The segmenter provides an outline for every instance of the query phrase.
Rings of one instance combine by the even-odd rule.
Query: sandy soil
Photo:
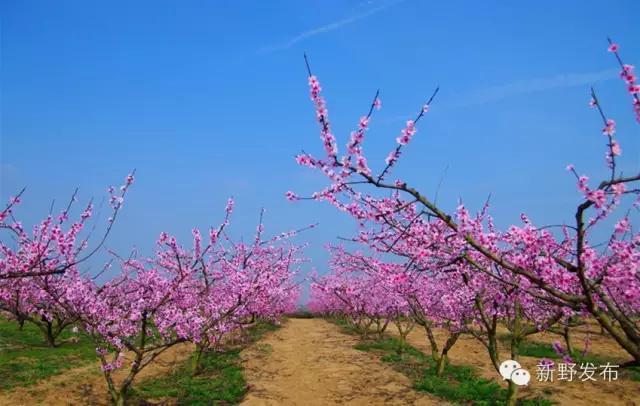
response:
[[[16,388],[10,391],[0,392],[0,405],[22,406],[43,405],[51,406],[66,405],[108,405],[107,387],[98,362],[85,366],[68,370],[61,374],[56,375],[25,388]],[[136,381],[149,377],[160,376],[168,373],[189,356],[193,350],[192,345],[183,344],[172,347],[159,356],[156,360],[137,375]],[[115,375],[116,382],[126,376],[126,371],[121,371]]]
[[[376,355],[354,349],[358,337],[342,333],[337,326],[321,319],[293,319],[287,321],[282,328],[269,334],[242,352],[242,360],[250,390],[242,403],[248,405],[324,405],[339,404],[362,405],[438,405],[446,402],[414,390],[410,379],[380,361]],[[106,386],[97,363],[73,369],[29,387],[0,392],[0,405],[108,405]],[[544,383],[533,380],[529,387],[522,389],[521,396],[532,397],[543,394],[562,405],[640,405],[640,383],[622,379],[611,382],[583,382],[579,381]],[[489,361],[484,347],[475,340],[466,337],[459,340],[450,353],[452,363],[476,366],[482,376],[501,382]],[[163,375],[179,365],[192,352],[192,346],[184,344],[169,350],[140,374],[137,379]],[[610,338],[598,334],[599,329],[592,326],[588,328],[592,344],[591,353],[605,359],[624,361],[627,357]],[[410,344],[428,353],[429,349],[424,331],[417,327],[408,337]],[[537,358],[522,357],[521,364],[535,375]],[[580,349],[587,328],[579,328],[575,335],[575,345]],[[546,334],[533,337],[536,341],[551,342],[557,339],[556,335]],[[446,338],[441,331],[435,334],[441,343]],[[390,326],[388,333],[395,334],[395,329]],[[122,371],[115,379],[122,379]]]
[[[601,377],[596,374],[597,382],[583,382],[575,377],[573,382],[558,381],[554,375],[554,382],[536,382],[536,365],[539,359],[523,356],[520,362],[524,368],[531,372],[532,380],[529,386],[522,389],[520,393],[522,397],[534,397],[540,395],[545,395],[543,391],[552,392],[547,397],[561,405],[640,405],[640,382],[623,379],[610,382],[603,381]],[[464,337],[457,342],[450,353],[450,359],[453,364],[474,365],[483,377],[494,379],[506,387],[490,362],[485,347],[476,340],[469,337]],[[592,352],[593,355],[599,355],[606,359],[615,359],[626,360],[625,354],[611,339],[598,334],[599,329],[591,327]],[[424,330],[417,326],[408,337],[408,343],[428,354],[430,349]],[[544,334],[530,337],[532,340],[550,343],[558,339],[558,335]],[[577,333],[574,342],[578,348],[582,348],[585,329],[581,328]],[[446,337],[443,332],[435,332],[440,344],[444,343]],[[502,358],[506,360],[508,353],[505,348],[502,352]],[[388,333],[397,334],[394,327],[390,327]]]
[[[361,405],[428,405],[445,404],[435,399],[411,389],[412,382],[405,376],[380,362],[377,356],[352,348],[357,342],[357,338],[341,333],[338,327],[322,319],[290,319],[282,328],[270,334],[241,353],[250,389],[242,405],[325,405],[338,404]]]

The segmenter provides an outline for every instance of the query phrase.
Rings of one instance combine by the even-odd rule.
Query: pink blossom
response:
[[[401,135],[396,139],[399,145],[407,145],[415,133],[416,133],[415,124],[413,120],[408,120],[406,123],[406,127],[402,130]]]
[[[588,189],[588,184],[589,178],[585,176],[580,176],[578,180],[578,187],[582,192],[586,192],[590,189]]]
[[[588,191],[586,195],[588,200],[594,203],[597,208],[602,208],[604,205],[606,201],[606,197],[605,192],[601,189],[597,189],[592,191]]]
[[[615,130],[616,124],[614,120],[610,119],[608,119],[606,124],[602,131],[604,132],[602,133],[609,136],[613,136],[615,134]]]
[[[621,155],[621,148],[618,142],[614,140],[613,140],[611,144],[611,151],[615,157]]]
[[[617,234],[624,234],[624,233],[629,231],[631,228],[628,218],[624,218],[619,221],[616,224],[614,228],[614,232]]]
[[[386,164],[390,166],[394,164],[398,159],[400,156],[400,151],[396,150],[391,151],[385,160]]]
[[[623,183],[617,183],[611,186],[614,192],[614,195],[617,197],[621,196],[626,190],[626,185]]]

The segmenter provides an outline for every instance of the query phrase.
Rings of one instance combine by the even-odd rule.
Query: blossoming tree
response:
[[[180,343],[191,342],[195,344],[194,373],[199,371],[201,358],[204,351],[217,348],[231,334],[247,327],[250,320],[257,318],[275,319],[294,308],[299,292],[294,280],[296,267],[301,260],[299,247],[278,245],[297,232],[291,232],[269,239],[262,239],[262,223],[252,244],[232,241],[224,232],[234,204],[230,199],[226,211],[226,219],[220,226],[209,231],[207,244],[203,244],[202,234],[198,229],[193,229],[193,249],[184,249],[175,238],[163,232],[157,242],[158,248],[154,257],[140,260],[134,258],[120,259],[121,275],[101,286],[79,275],[67,285],[67,292],[60,305],[77,318],[97,344],[97,351],[112,402],[116,404],[125,404],[130,389],[137,375],[165,351]],[[113,375],[119,368],[127,371],[125,378],[118,382]],[[128,362],[125,354],[131,354],[132,359]]]
[[[578,188],[582,195],[571,222],[561,225],[556,233],[551,226],[537,226],[523,214],[522,224],[512,226],[504,231],[497,230],[486,215],[486,206],[476,218],[461,204],[453,214],[443,210],[436,201],[401,179],[389,180],[405,148],[416,134],[418,124],[424,117],[439,89],[436,89],[414,119],[408,121],[396,139],[397,144],[388,155],[379,171],[374,171],[363,151],[363,143],[375,109],[381,106],[378,93],[347,143],[346,153],[340,157],[319,82],[307,64],[311,99],[314,104],[325,154],[323,159],[304,153],[295,157],[298,163],[322,172],[330,182],[326,188],[313,194],[310,199],[326,201],[355,218],[363,230],[355,240],[377,249],[407,258],[412,265],[424,263],[423,269],[443,273],[453,267],[466,285],[473,288],[478,330],[466,329],[475,336],[485,336],[487,347],[494,347],[495,325],[499,320],[507,324],[512,334],[512,356],[517,356],[517,343],[527,335],[546,328],[563,318],[587,314],[596,320],[632,358],[629,364],[640,364],[640,327],[637,316],[640,310],[640,252],[640,234],[633,232],[630,211],[617,221],[604,247],[600,248],[591,238],[596,227],[607,228],[604,220],[619,208],[626,196],[638,194],[639,175],[623,175],[616,166],[622,148],[615,138],[615,122],[606,115],[594,91],[591,102],[603,124],[603,133],[607,141],[606,163],[609,175],[595,187],[571,165],[567,169],[576,176]],[[618,45],[611,43],[609,50],[614,53],[621,66],[621,74],[632,97],[637,119],[639,91],[632,67],[623,63],[618,52]],[[367,187],[391,192],[391,197],[383,198],[361,191]],[[515,386],[510,382],[509,404],[515,403]],[[291,200],[307,199],[289,191],[286,196]],[[529,327],[522,324],[525,318],[530,320]],[[490,291],[491,282],[499,288]]]
[[[0,212],[0,230],[5,231],[6,242],[0,242],[0,309],[12,315],[22,327],[24,321],[34,324],[42,331],[46,341],[51,346],[56,346],[56,340],[63,330],[74,322],[75,318],[64,309],[56,305],[64,294],[70,274],[77,273],[79,265],[94,255],[104,244],[113,226],[129,188],[134,181],[134,173],[127,176],[124,183],[117,192],[113,187],[109,187],[111,214],[108,223],[98,243],[90,249],[89,242],[93,230],[81,235],[93,213],[93,203],[90,201],[74,222],[70,220],[71,209],[76,201],[77,189],[63,211],[55,218],[51,213],[43,220],[34,226],[31,233],[27,232],[20,221],[16,220],[14,216],[15,207],[20,203],[24,190],[10,200],[9,204]]]

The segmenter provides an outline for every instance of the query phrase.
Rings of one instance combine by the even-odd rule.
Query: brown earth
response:
[[[539,359],[530,357],[521,357],[520,362],[521,366],[530,371],[532,379],[530,385],[520,389],[520,396],[531,398],[538,396],[544,396],[561,405],[597,405],[601,406],[616,405],[640,405],[640,382],[634,381],[620,377],[617,381],[608,382],[596,374],[597,382],[584,382],[578,379],[580,370],[572,382],[556,380],[558,375],[554,375],[554,382],[537,382],[536,377],[536,365]],[[461,365],[470,365],[476,367],[480,375],[486,378],[495,380],[506,388],[507,384],[500,377],[491,364],[486,348],[473,337],[461,337],[451,350],[449,354],[451,363]],[[583,327],[577,328],[573,341],[578,349],[582,349],[585,336],[588,330],[592,344],[588,353],[613,362],[622,362],[629,359],[611,338],[599,334],[599,329],[592,325],[587,328]],[[430,355],[430,348],[424,330],[417,326],[408,336],[409,344]],[[531,340],[550,343],[560,339],[557,335],[546,333],[530,336]],[[443,331],[435,331],[440,347],[447,337]],[[509,359],[507,348],[503,348],[500,355],[503,360]],[[394,328],[390,328],[389,334],[398,335]]]
[[[361,405],[435,405],[444,403],[425,394],[419,393],[412,389],[412,382],[404,375],[381,363],[377,356],[352,348],[359,340],[355,337],[340,332],[338,327],[322,319],[294,319],[289,320],[282,328],[268,335],[258,343],[243,351],[242,355],[245,372],[250,389],[242,405],[325,405],[338,404]]]
[[[324,405],[337,404],[364,405],[436,405],[445,403],[413,390],[410,379],[380,362],[377,356],[354,349],[357,338],[340,332],[338,327],[321,319],[290,319],[278,330],[269,334],[242,352],[242,358],[249,387],[249,391],[243,403],[249,405]],[[30,386],[0,393],[0,405],[108,405],[106,385],[97,363],[69,370]],[[139,374],[136,380],[167,374],[187,357],[193,349],[187,345],[172,347],[159,357],[159,362],[155,362]],[[124,371],[116,375],[116,379],[123,379]]]
[[[287,321],[282,328],[269,334],[241,353],[249,390],[243,405],[322,405],[339,404],[362,405],[426,405],[447,404],[441,400],[413,390],[411,380],[380,361],[377,355],[352,348],[358,341],[357,337],[342,333],[337,326],[321,319],[293,319]],[[97,363],[69,370],[28,387],[0,392],[0,405],[108,405],[105,383]],[[521,391],[521,397],[534,397],[542,394],[561,405],[640,405],[640,383],[621,377],[618,381],[606,382],[600,378],[597,382],[564,382],[542,383],[535,380],[537,358],[522,357],[521,364],[532,373],[532,383]],[[504,385],[490,363],[485,348],[474,339],[465,337],[460,339],[450,352],[451,363],[476,366],[480,375]],[[169,349],[139,375],[137,380],[166,374],[183,362],[194,349],[186,344]],[[588,330],[592,343],[589,353],[604,359],[622,362],[628,358],[611,339],[600,334],[596,326],[589,326]],[[410,344],[428,354],[429,350],[424,331],[417,328],[408,337]],[[579,349],[587,332],[586,326],[576,329],[574,343]],[[535,341],[551,343],[559,337],[551,334],[542,334],[532,337]],[[436,335],[441,343],[445,340],[444,332],[438,331]],[[122,379],[124,371],[116,374],[116,379]],[[389,334],[397,334],[390,326]],[[507,352],[504,348],[502,358],[506,358]]]

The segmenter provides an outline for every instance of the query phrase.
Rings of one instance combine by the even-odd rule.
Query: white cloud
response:
[[[362,13],[318,27],[304,31],[284,41],[261,48],[258,52],[260,54],[264,54],[286,49],[290,48],[297,43],[314,36],[329,32],[363,19],[404,1],[406,0],[394,0],[368,10]],[[367,4],[372,4],[372,2],[368,2]]]
[[[456,96],[456,99],[461,101],[452,101],[448,98],[444,104],[448,108],[456,108],[474,106],[494,102],[511,97],[561,88],[592,85],[598,82],[614,79],[618,77],[618,71],[615,69],[609,69],[595,72],[561,74],[546,77],[529,79],[510,83],[472,90],[463,98]],[[410,111],[405,114],[394,114],[381,118],[378,122],[383,124],[398,123],[413,118],[416,112]]]
[[[561,88],[590,85],[598,82],[615,78],[617,74],[616,68],[595,72],[562,74],[546,77],[529,79],[472,91],[459,103],[455,103],[455,107],[469,106],[493,102],[506,98],[519,95]]]

